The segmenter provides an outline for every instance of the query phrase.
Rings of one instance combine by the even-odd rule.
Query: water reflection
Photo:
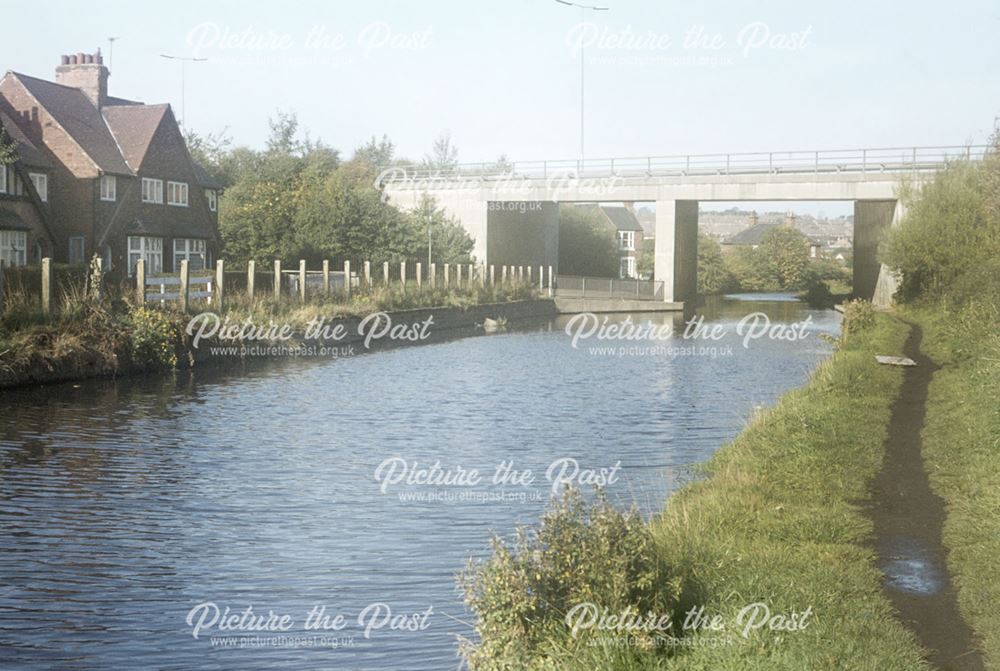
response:
[[[544,472],[555,459],[575,459],[582,469],[621,465],[622,478],[607,490],[612,500],[652,512],[716,448],[736,435],[753,408],[800,384],[830,348],[817,333],[837,331],[839,316],[787,301],[713,300],[699,310],[708,322],[734,326],[746,313],[761,310],[777,323],[813,318],[813,334],[801,342],[757,341],[744,350],[733,331],[722,344],[734,345],[732,356],[619,355],[571,345],[560,319],[493,336],[385,351],[336,361],[292,360],[242,366],[237,370],[200,370],[147,379],[93,382],[3,393],[0,400],[0,636],[5,661],[15,668],[377,668],[441,669],[457,665],[455,637],[472,633],[453,578],[470,556],[485,553],[491,530],[508,535],[516,525],[536,521],[550,489]],[[195,641],[184,619],[192,607],[207,600],[235,608],[292,613],[299,625],[314,604],[355,616],[370,603],[385,602],[397,613],[435,610],[426,632],[377,631],[365,640],[353,619],[345,634],[356,636],[346,647],[213,648],[206,634]],[[481,485],[482,500],[415,499],[433,488],[399,483],[382,492],[374,474],[383,461],[395,457],[426,467],[476,469],[491,476],[502,462],[537,475],[531,487]],[[684,329],[676,314],[631,316]]]

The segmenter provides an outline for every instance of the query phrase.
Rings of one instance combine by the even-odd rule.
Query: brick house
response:
[[[193,270],[208,266],[220,251],[221,241],[218,229],[218,200],[221,187],[192,159],[170,105],[149,105],[110,96],[107,92],[108,72],[99,53],[62,56],[54,82],[8,71],[0,81],[0,98],[20,132],[51,164],[46,186],[49,230],[53,241],[52,256],[57,262],[84,263],[95,253],[104,259],[105,267],[120,274],[131,274],[138,259],[144,259],[150,272],[175,271],[181,259],[188,259]]]
[[[0,263],[6,266],[18,266],[39,262],[42,257],[52,254],[53,240],[49,225],[49,208],[47,200],[47,190],[53,167],[49,159],[22,133],[12,117],[13,110],[0,99],[0,136],[14,147],[15,161],[9,165],[0,165]]]

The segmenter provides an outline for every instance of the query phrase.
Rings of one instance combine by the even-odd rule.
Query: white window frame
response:
[[[620,258],[620,279],[631,279],[636,277],[636,258],[631,256],[629,256]]]
[[[127,243],[128,272],[130,277],[134,275],[137,262],[139,259],[146,261],[146,272],[147,276],[161,273],[163,268],[163,238],[155,236],[128,236]]]
[[[218,194],[216,190],[210,189],[205,189],[205,193],[208,204],[209,210],[213,212],[217,212],[218,204]]]
[[[0,229],[0,261],[3,261],[4,267],[21,266],[27,265],[27,231],[7,229]]]
[[[8,167],[5,165],[0,165],[0,194],[4,194],[7,193],[8,173]]]
[[[167,204],[171,206],[184,207],[188,207],[189,201],[189,191],[188,184],[184,182],[167,181]]]
[[[159,204],[163,204],[163,180],[159,179],[143,177],[141,185],[141,198],[143,203]],[[149,186],[149,193],[146,191]]]
[[[635,251],[635,231],[631,230],[618,230],[619,244],[619,249],[625,251]]]
[[[48,200],[48,175],[44,173],[35,173],[29,172],[29,177],[41,201],[46,203]]]
[[[207,242],[205,239],[192,238],[175,238],[173,242],[173,267],[175,272],[179,272],[181,260],[189,260],[189,270],[194,271],[204,270],[208,267]],[[191,261],[199,256],[202,264],[200,268],[196,265],[192,266]]]
[[[116,201],[117,191],[117,183],[116,176],[112,175],[102,175],[100,179],[100,201],[111,202]]]
[[[70,264],[80,264],[85,263],[86,243],[84,236],[70,236],[68,239],[68,255],[67,257]],[[74,261],[74,244],[79,243],[79,258]]]

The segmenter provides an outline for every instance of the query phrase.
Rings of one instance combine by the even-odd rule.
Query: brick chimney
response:
[[[109,75],[109,70],[104,65],[100,49],[94,54],[81,53],[61,56],[61,63],[56,69],[56,82],[63,85],[77,88],[83,91],[96,107],[101,108],[107,98],[107,82]]]

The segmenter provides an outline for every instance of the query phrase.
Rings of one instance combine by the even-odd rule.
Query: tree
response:
[[[14,163],[17,159],[16,145],[9,137],[0,124],[0,167]]]
[[[726,266],[719,243],[707,234],[699,232],[698,237],[698,274],[697,291],[701,294],[714,294],[730,290],[733,284],[732,276]]]
[[[458,150],[452,143],[449,131],[445,131],[434,141],[431,152],[424,157],[423,163],[425,168],[433,170],[443,171],[452,170],[457,166]]]
[[[428,258],[428,244],[430,244],[430,257],[434,263],[472,263],[472,251],[475,243],[459,222],[438,207],[435,199],[424,193],[418,207],[410,213],[411,223],[419,234],[424,233],[418,249],[418,258],[424,259]]]
[[[596,206],[580,206],[566,205],[559,208],[559,269],[561,274],[602,277],[620,277],[620,258],[617,239],[614,231]]]
[[[802,288],[806,279],[806,270],[809,264],[809,240],[800,232],[795,229],[781,226],[770,230],[764,237],[757,251],[772,277],[780,289],[793,290]]]
[[[380,168],[391,164],[395,151],[395,145],[388,139],[387,135],[383,134],[380,140],[373,135],[368,142],[356,149],[352,160],[365,162],[376,168]]]

